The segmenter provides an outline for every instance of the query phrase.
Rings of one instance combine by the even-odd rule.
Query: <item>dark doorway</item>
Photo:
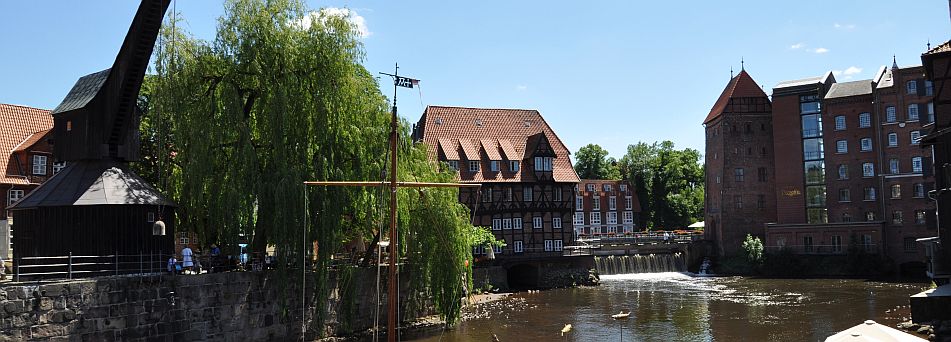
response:
[[[527,264],[518,264],[509,268],[507,272],[507,281],[510,289],[517,291],[522,290],[534,289],[538,288],[538,268],[535,266]]]

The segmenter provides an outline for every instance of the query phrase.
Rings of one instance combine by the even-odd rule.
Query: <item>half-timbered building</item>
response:
[[[429,160],[441,162],[443,166],[457,170],[459,182],[483,184],[480,188],[460,188],[459,202],[466,204],[472,212],[474,225],[490,227],[496,237],[505,241],[507,246],[493,250],[496,256],[503,258],[553,256],[561,255],[564,247],[574,240],[572,222],[575,188],[579,178],[572,167],[568,150],[537,110],[465,108],[460,107],[428,106],[414,129],[413,136],[415,141],[427,144]],[[485,254],[486,250],[476,249],[475,254]]]

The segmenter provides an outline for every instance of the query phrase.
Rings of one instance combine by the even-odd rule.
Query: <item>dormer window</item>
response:
[[[622,192],[626,192],[627,190],[627,185],[625,184],[620,184],[619,186],[619,190]]]
[[[535,171],[546,171],[548,172],[552,171],[553,157],[535,157]]]
[[[452,170],[458,171],[459,169],[459,161],[457,160],[449,160],[448,163],[450,168],[454,169]]]
[[[595,184],[589,183],[590,184],[586,184],[586,190],[589,192],[593,192],[595,189]]]
[[[518,172],[519,170],[519,161],[510,161],[509,165],[510,169],[510,171],[514,172]]]
[[[54,175],[58,173],[63,170],[66,166],[66,162],[64,161],[60,161],[62,162],[55,162],[53,165],[53,173]]]
[[[491,160],[493,161],[490,161],[490,168],[492,172],[499,172],[500,170],[500,162],[495,160]]]
[[[47,156],[39,155],[34,155],[33,158],[32,173],[35,175],[47,175]]]
[[[610,192],[614,189],[613,188],[611,184],[604,184],[603,187],[604,191],[606,192]]]
[[[479,161],[469,161],[469,171],[472,172],[478,172],[479,170]]]

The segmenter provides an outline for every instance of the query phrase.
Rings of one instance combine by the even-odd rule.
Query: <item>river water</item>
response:
[[[503,341],[737,341],[822,341],[828,336],[869,319],[892,326],[909,316],[908,296],[927,288],[927,283],[887,283],[858,280],[824,279],[761,279],[738,277],[700,278],[683,273],[667,272],[612,275],[602,276],[602,285],[598,287],[560,289],[530,293],[519,293],[502,300],[470,307],[469,318],[453,329],[417,339],[421,341],[491,341],[494,333]],[[632,311],[628,320],[613,320],[609,315]],[[572,331],[563,338],[560,332],[566,324],[572,324]]]

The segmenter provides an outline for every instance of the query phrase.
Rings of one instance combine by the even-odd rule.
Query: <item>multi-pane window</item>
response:
[[[875,214],[873,211],[870,211],[866,212],[866,221],[875,221]]]
[[[505,201],[513,201],[513,190],[511,187],[507,187],[505,190]]]
[[[907,121],[919,121],[918,105],[916,104],[909,104],[907,108]]]
[[[869,162],[865,162],[867,163],[863,163],[863,177],[874,177],[875,173],[874,168],[874,164]]]
[[[913,187],[913,196],[916,198],[921,198],[925,197],[925,188],[923,183],[915,183]]]
[[[840,235],[832,235],[831,238],[832,248],[832,252],[838,253],[842,251],[842,239]],[[843,222],[847,222],[849,221],[845,221]]]
[[[933,102],[929,102],[927,105],[927,116],[928,114],[927,121],[928,123],[934,122],[935,118],[934,117],[934,107]]]
[[[745,169],[741,168],[736,168],[734,171],[735,181],[740,182],[744,181],[745,175]]]
[[[892,174],[896,174],[900,173],[899,163],[898,159],[890,159],[889,162],[889,172]]]
[[[18,201],[22,198],[23,198],[25,193],[24,190],[19,190],[13,189],[15,190],[10,190],[8,193],[8,205],[12,205]]]
[[[510,161],[509,163],[509,167],[510,171],[514,172],[518,172],[519,170],[519,161]]]
[[[63,170],[66,166],[66,162],[64,161],[60,161],[62,162],[54,162],[53,165],[53,173],[54,175],[58,173]]]
[[[554,247],[553,246],[553,240],[544,240],[544,251],[548,252],[553,251]]]
[[[835,130],[842,130],[846,129],[846,120],[845,116],[836,116],[835,119]]]
[[[912,160],[912,172],[917,173],[923,173],[922,157],[913,157]]]
[[[512,229],[512,219],[503,219],[502,222],[502,229],[504,230],[508,230]]]
[[[190,239],[187,232],[179,232],[179,243],[185,245],[189,244],[190,240]]]
[[[865,187],[864,190],[864,200],[867,201],[872,201],[876,199],[876,191],[874,187]]]
[[[925,95],[928,96],[932,96],[933,94],[933,82],[926,80],[925,81]]]
[[[904,223],[903,222],[903,214],[901,210],[896,210],[892,212],[892,224],[896,224],[896,225]]]
[[[859,116],[859,127],[862,128],[866,128],[871,127],[871,118],[870,113],[861,113]]]
[[[595,189],[595,184],[594,184],[588,183],[590,184],[586,184],[586,191],[591,192],[593,192]]]
[[[838,179],[842,180],[846,180],[849,178],[848,171],[848,165],[843,164],[838,166]]]
[[[891,198],[893,199],[897,199],[901,198],[901,186],[898,184],[895,184],[891,185]]]
[[[850,200],[850,190],[847,188],[843,188],[839,190],[839,201],[842,202],[849,202]]]
[[[576,208],[576,211],[583,211],[583,197],[579,195],[580,196],[576,196],[575,204]]]
[[[492,188],[486,188],[482,190],[482,192],[481,196],[482,202],[491,202],[492,200]]]
[[[492,230],[501,230],[502,228],[502,220],[500,219],[493,219],[492,222]]]
[[[865,137],[867,138],[862,138],[860,141],[860,145],[861,151],[865,152],[866,151],[872,151],[872,142],[871,138]]]
[[[584,225],[584,213],[582,212],[577,212],[574,214],[573,221],[573,225],[578,226]]]
[[[626,211],[624,212],[623,213],[623,224],[632,224],[633,222],[633,212],[631,211]]]
[[[536,217],[533,217],[533,228],[536,229],[541,229],[543,228],[543,224],[542,217],[538,216],[534,216]]]
[[[743,201],[742,196],[738,195],[734,195],[734,205],[736,209],[742,209],[743,207]]]
[[[758,177],[758,181],[761,182],[766,182],[767,180],[767,171],[765,167],[759,167],[757,171]]]
[[[892,132],[887,135],[887,139],[888,147],[897,147],[898,145],[898,138],[897,133]]]
[[[554,197],[554,201],[559,202],[563,200],[563,192],[561,188],[556,187],[553,191]]]
[[[848,152],[847,141],[845,140],[840,140],[836,141],[836,152],[839,153],[846,153]]]
[[[916,130],[910,132],[911,144],[914,145],[918,145],[920,142],[921,136],[920,131]]]
[[[500,161],[492,160],[490,162],[490,170],[493,172],[498,172],[500,169]]]
[[[514,241],[514,252],[516,253],[520,253],[524,252],[524,250],[523,241],[517,240],[519,241]]]
[[[601,213],[599,212],[591,212],[590,215],[590,219],[589,221],[591,225],[600,225],[601,223]]]
[[[760,209],[764,209],[765,207],[765,195],[759,194],[757,196],[757,208]]]
[[[523,221],[521,217],[517,217],[519,218],[513,218],[512,221],[513,225],[513,229],[519,230],[523,228]]]
[[[886,122],[889,123],[893,123],[897,121],[896,112],[896,110],[894,106],[889,106],[887,107],[886,108]]]
[[[592,201],[592,210],[600,210],[600,196],[593,196]]]
[[[616,196],[610,196],[609,199],[609,210],[616,210]]]
[[[906,82],[906,94],[916,94],[917,92],[917,83],[915,80],[911,80]]]
[[[478,172],[479,170],[479,161],[469,161],[469,171],[472,172]]]
[[[534,167],[535,171],[552,171],[553,159],[552,157],[535,157],[535,165]]]
[[[523,201],[525,202],[529,202],[533,201],[533,188],[531,187],[524,187],[523,190]]]
[[[842,213],[841,221],[844,222],[851,222],[852,220],[852,218],[850,214],[848,213]]]
[[[812,252],[814,251],[813,242],[813,237],[811,236],[805,236],[803,237],[802,238],[804,251],[808,253]]]
[[[457,160],[449,160],[448,163],[450,168],[456,171],[460,170],[459,169],[459,161]]]
[[[605,192],[609,192],[613,191],[613,186],[610,184],[603,184],[603,188]]]
[[[915,223],[918,224],[925,224],[926,222],[926,215],[925,211],[921,210],[916,210],[915,213]]]
[[[40,155],[34,155],[33,158],[32,173],[35,175],[47,175],[47,163],[48,157]]]
[[[627,185],[625,184],[620,184],[619,187],[619,191],[624,192],[628,191],[627,190]]]
[[[628,210],[632,209],[632,196],[625,196],[625,209],[629,209]]]
[[[561,219],[560,217],[556,217],[552,218],[552,227],[555,229],[560,229],[562,228]]]
[[[563,241],[561,240],[554,240],[554,251],[562,251],[563,249]]]

